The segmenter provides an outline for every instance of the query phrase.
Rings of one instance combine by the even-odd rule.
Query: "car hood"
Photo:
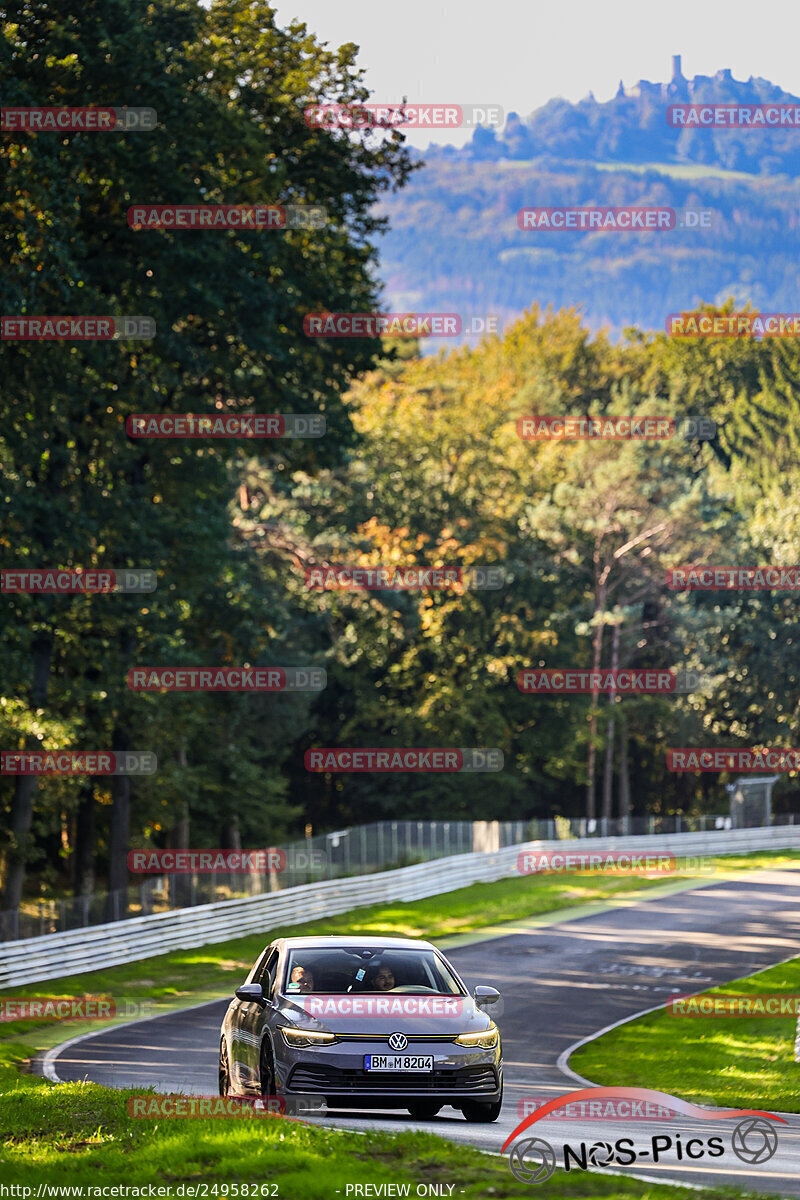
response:
[[[291,1024],[311,1029],[336,1033],[387,1036],[395,1031],[410,1036],[425,1034],[449,1036],[467,1032],[484,1032],[492,1026],[492,1018],[468,996],[421,995],[397,993],[366,994],[285,996],[278,996],[279,1013]]]

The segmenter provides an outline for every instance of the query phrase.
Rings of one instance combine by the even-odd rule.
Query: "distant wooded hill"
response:
[[[420,156],[426,165],[380,207],[392,226],[381,242],[382,272],[391,308],[496,314],[506,321],[533,303],[580,306],[591,326],[663,328],[667,313],[705,302],[723,302],[729,295],[767,311],[800,310],[795,262],[800,243],[800,128],[679,130],[667,124],[666,108],[673,103],[791,103],[800,101],[763,79],[732,80],[729,70],[685,80],[675,59],[671,83],[640,82],[602,105],[590,97],[577,104],[555,99],[524,120],[511,112],[502,131],[478,129],[464,148],[432,147]],[[516,216],[520,207],[553,205],[659,205],[713,208],[713,228],[693,231],[521,231]]]

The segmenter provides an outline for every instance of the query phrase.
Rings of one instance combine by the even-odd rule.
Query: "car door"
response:
[[[261,985],[266,1005],[251,1003],[243,1007],[241,1024],[243,1047],[245,1051],[248,1067],[247,1075],[253,1086],[252,1090],[259,1092],[260,1074],[260,1050],[264,1028],[272,1012],[272,995],[279,957],[279,947],[270,947],[267,951],[256,968],[250,981]]]
[[[231,1082],[235,1093],[258,1094],[259,1086],[259,1062],[258,1019],[263,1010],[259,1004],[236,998],[230,1012],[230,1062]],[[277,956],[277,949],[269,945],[257,961],[245,982],[250,983],[260,982],[268,962]]]

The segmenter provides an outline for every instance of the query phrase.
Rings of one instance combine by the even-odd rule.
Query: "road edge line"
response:
[[[54,1063],[63,1051],[73,1045],[102,1035],[113,1029],[120,1029],[165,1018],[180,1013],[194,1010],[216,1002],[213,998],[167,1012],[136,1018],[130,1021],[121,1022],[77,1035],[37,1055],[30,1062],[35,1071],[54,1083],[70,1082],[60,1078],[55,1070]],[[221,995],[220,1000],[226,998]]]

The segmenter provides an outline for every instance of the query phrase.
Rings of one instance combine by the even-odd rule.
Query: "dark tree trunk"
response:
[[[111,792],[112,798],[109,845],[108,897],[106,911],[106,920],[111,921],[123,918],[127,911],[127,897],[128,877],[127,858],[129,846],[130,814],[130,778],[125,775],[114,775],[111,779]],[[130,748],[130,739],[125,729],[117,724],[112,735],[112,750],[119,751]]]
[[[241,850],[241,835],[238,820],[238,814],[232,813],[226,817],[221,826],[220,833],[220,844],[221,848],[237,851]]]
[[[106,909],[106,920],[123,919],[127,914],[127,892],[129,881],[127,859],[129,847],[131,797],[131,786],[130,777],[126,775],[113,775],[111,781],[112,806],[110,818],[108,884],[109,893]],[[111,751],[118,752],[132,749],[130,732],[125,714],[127,696],[124,692],[117,708],[111,739]],[[132,661],[136,645],[135,634],[129,629],[122,634],[120,648],[123,662],[128,663]]]
[[[190,815],[187,801],[182,801],[179,807],[176,820],[170,832],[170,848],[176,850],[186,850],[190,848]],[[171,901],[174,906],[181,907],[191,905],[192,875],[176,872],[170,876]],[[181,765],[186,766],[185,750],[181,749],[178,756]]]
[[[619,759],[620,793],[620,817],[622,822],[628,822],[631,815],[630,790],[630,775],[628,755],[628,739],[627,716],[624,699],[619,705],[620,739]],[[627,823],[623,828],[623,832],[627,832]]]
[[[595,744],[597,725],[598,692],[593,686],[589,725],[589,739],[587,751],[587,771],[586,816],[589,821],[596,817],[596,786],[595,782],[596,760],[596,748]],[[594,616],[604,613],[607,593],[606,582],[608,572],[606,568],[596,587]],[[599,621],[596,626],[593,641],[593,672],[599,671],[602,653],[603,623]]]
[[[605,756],[603,790],[602,811],[603,819],[608,822],[612,816],[613,765],[615,746],[615,721],[617,697],[616,691],[612,689],[609,695],[609,712]],[[617,670],[619,662],[620,625],[615,623],[612,634],[611,657],[611,670]]]
[[[30,834],[38,779],[36,775],[25,776],[19,775],[15,780],[8,830],[11,838],[11,844],[6,856],[2,897],[0,901],[0,910],[16,910],[21,901],[25,877],[25,865],[30,846]],[[43,708],[46,703],[53,648],[53,632],[48,630],[37,637],[33,645],[33,677],[30,694],[32,708]],[[25,751],[41,750],[41,746],[37,739],[29,736],[25,739]]]
[[[73,862],[73,888],[75,896],[91,896],[94,892],[95,881],[94,858],[96,819],[96,810],[93,779],[87,779],[83,787],[76,815],[75,830],[75,848]]]
[[[72,885],[75,897],[91,897],[95,890],[95,860],[97,815],[96,782],[94,778],[87,778],[83,784],[75,818],[74,852],[72,858]],[[98,731],[103,728],[102,714],[91,693],[92,688],[101,677],[101,672],[95,665],[89,665],[83,673],[89,690],[85,708],[86,727]]]

